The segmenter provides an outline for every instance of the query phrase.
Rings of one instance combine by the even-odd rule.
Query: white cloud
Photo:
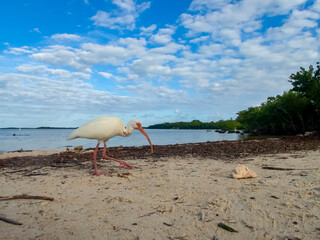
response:
[[[152,35],[153,31],[158,27],[154,24],[150,25],[152,26],[146,27],[142,27],[140,28],[141,32],[140,35],[148,36]]]
[[[82,45],[80,52],[80,56],[83,62],[85,62],[89,65],[96,64],[103,64],[120,65],[131,58],[138,57],[145,54],[145,45],[146,43],[144,39],[139,39],[127,38],[125,39],[119,39],[118,44],[116,45],[110,44],[104,45],[88,43]]]
[[[148,79],[152,79],[154,78],[163,81],[167,81],[164,79],[169,79],[177,74],[171,69],[176,63],[179,59],[174,55],[181,50],[186,49],[186,47],[182,45],[178,44],[172,42],[167,45],[160,47],[152,48],[145,52],[145,54],[136,59],[129,63],[124,67],[117,68],[121,72],[127,74],[128,78],[132,80],[139,81]]]
[[[209,36],[202,36],[200,37],[191,39],[189,42],[192,43],[197,43],[205,41],[209,39]]]
[[[39,29],[40,28],[34,28],[30,31],[33,32],[41,33]]]
[[[136,28],[135,22],[141,12],[142,12],[149,8],[151,3],[149,2],[144,2],[136,5],[133,0],[113,0],[112,3],[118,6],[119,9],[109,12],[99,10],[95,16],[91,17],[91,20],[93,20],[95,25],[112,29],[125,29],[132,30]]]
[[[295,0],[291,1],[283,0],[279,1],[273,0],[260,1],[248,0],[239,1],[234,3],[225,4],[229,2],[215,1],[208,1],[196,0],[191,5],[191,10],[201,10],[201,13],[197,14],[182,14],[180,20],[183,26],[189,30],[188,35],[190,36],[194,36],[200,33],[211,33],[213,40],[218,41],[231,40],[227,38],[225,38],[224,30],[236,32],[243,31],[248,33],[258,31],[261,27],[261,16],[273,16],[277,14],[288,14],[291,10],[304,3],[306,0]],[[235,36],[239,39],[240,35],[238,34]],[[235,43],[239,43],[238,39]],[[234,44],[232,41],[229,43]]]
[[[86,43],[82,44],[80,48],[66,47],[62,45],[53,45],[46,48],[40,50],[40,52],[33,54],[32,57],[37,60],[45,63],[60,66],[69,66],[76,69],[88,72],[91,72],[91,67],[96,64],[119,65],[123,64],[127,61],[133,58],[141,56],[145,54],[145,49],[146,41],[142,38],[139,39],[129,38],[118,39],[118,43],[113,43],[102,45],[103,44]]]
[[[27,54],[32,53],[37,50],[36,49],[28,46],[24,46],[19,48],[15,47],[12,47],[8,49],[10,50],[6,50],[3,52],[10,54],[16,55]]]
[[[112,29],[123,29],[133,30],[135,27],[135,19],[134,15],[130,14],[126,14],[118,16],[113,16],[110,14],[104,11],[98,11],[96,15],[90,19],[94,21],[94,25],[105,27]]]
[[[319,24],[317,22],[320,17],[320,11],[319,13],[311,11],[305,10],[301,11],[297,10],[294,10],[288,19],[287,18],[283,25],[279,26],[280,27],[269,28],[267,34],[268,32],[267,38],[274,41],[278,40],[282,40],[283,41],[292,39],[292,37],[301,35],[304,32],[308,29],[317,29]]]
[[[172,71],[184,70],[185,76],[181,81],[186,87],[202,88],[213,98],[224,94],[239,95],[247,93],[257,96],[269,96],[266,94],[278,94],[287,89],[289,85],[287,81],[290,74],[302,63],[315,61],[320,55],[316,49],[320,49],[319,36],[314,36],[315,30],[318,26],[319,15],[311,4],[308,9],[300,10],[300,5],[306,2],[302,0],[290,1],[278,1],[268,0],[263,2],[247,0],[234,2],[228,1],[213,1],[194,0],[189,8],[194,13],[186,13],[181,15],[180,20],[182,24],[188,31],[187,37],[191,38],[190,42],[199,44],[197,51],[187,49],[183,50],[183,57],[189,59],[189,63],[181,61]],[[266,32],[262,31],[264,16],[271,17],[277,14],[289,14],[278,27],[271,28]],[[204,34],[211,34],[211,39],[205,38],[205,44],[200,43]],[[262,93],[268,88],[268,93]],[[227,64],[224,59],[229,59]],[[277,82],[282,79],[281,83]]]
[[[241,42],[241,35],[240,30],[232,28],[231,29],[225,28],[226,29],[222,29],[220,32],[222,39],[224,39],[224,43],[225,43],[231,46],[239,46]]]
[[[171,28],[161,28],[163,29],[159,29],[158,33],[154,35],[150,38],[153,43],[162,44],[167,44],[171,42],[172,40],[172,36],[175,32],[175,30]]]
[[[169,75],[171,70],[172,69],[168,66],[163,65],[160,58],[157,58],[153,56],[154,57],[147,57],[142,60],[142,59],[135,60],[131,66],[130,67],[130,71],[131,71],[141,77],[146,78],[144,77],[151,78],[157,76]]]
[[[70,34],[64,33],[62,34],[55,34],[51,36],[52,39],[61,40],[66,40],[77,41],[81,40],[81,37],[75,34]]]
[[[94,90],[92,85],[85,82],[80,79],[70,79],[70,81],[61,81],[47,77],[39,77],[26,74],[14,74],[0,74],[0,85],[4,86],[0,92],[0,102],[2,103],[0,107],[0,112],[11,113],[11,109],[15,111],[19,111],[19,114],[36,115],[40,117],[41,115],[46,116],[57,116],[61,114],[69,114],[72,112],[77,114],[91,112],[91,114],[105,114],[106,108],[110,112],[119,112],[119,106],[130,106],[135,100],[130,100],[126,97],[117,95],[110,92]]]
[[[17,72],[32,74],[32,75],[53,76],[57,77],[60,79],[67,79],[69,80],[73,78],[82,79],[88,79],[92,76],[90,74],[81,72],[72,72],[62,69],[58,69],[48,68],[47,66],[43,65],[36,65],[24,64],[17,67],[16,68]]]
[[[145,82],[140,84],[134,85],[127,85],[120,88],[134,93],[139,96],[143,99],[143,105],[146,105],[147,108],[155,108],[160,109],[164,107],[161,101],[165,100],[167,104],[170,103],[174,103],[181,104],[186,103],[190,101],[187,97],[188,93],[183,90],[177,90],[169,88],[165,86],[155,86],[153,85],[149,82]]]
[[[211,9],[209,10],[219,9],[225,6],[231,2],[231,0],[193,0],[189,8],[190,11],[201,11]]]
[[[157,35],[153,35],[152,38],[151,38],[154,43],[162,44],[166,44],[172,41],[172,37],[170,35],[162,34],[163,35],[159,34],[155,34]]]
[[[117,5],[120,8],[129,12],[134,11],[135,9],[135,5],[133,1],[131,0],[112,0],[113,4]]]
[[[146,1],[148,2],[143,2],[140,4],[136,5],[136,12],[140,14],[141,13],[147,9],[150,8],[151,4],[151,1]]]
[[[17,71],[25,73],[40,74],[48,72],[48,67],[44,66],[45,65],[40,65],[36,66],[27,64],[22,64],[24,65],[21,65],[17,67],[16,68]]]
[[[83,70],[81,71],[91,72],[90,65],[80,60],[78,55],[82,52],[80,50],[75,48],[63,46],[64,45],[53,45],[46,48],[42,49],[38,52],[31,55],[32,58],[38,61],[57,66],[69,66],[73,68]]]
[[[187,49],[188,47],[181,44],[173,43],[175,42],[171,42],[163,46],[152,48],[149,49],[148,53],[157,54],[172,54],[172,55],[180,51],[180,50]]]
[[[99,72],[99,75],[103,76],[104,78],[109,79],[114,76],[110,73],[104,72]]]
[[[220,11],[226,14],[229,10],[232,11],[238,9],[242,13],[246,8],[250,12],[256,12],[257,14],[266,13],[271,14],[269,15],[285,14],[289,13],[293,9],[300,5],[305,3],[307,0],[266,0],[262,2],[258,2],[254,0],[230,1],[232,0],[193,0],[190,6],[189,11],[200,11],[204,12],[213,11]]]

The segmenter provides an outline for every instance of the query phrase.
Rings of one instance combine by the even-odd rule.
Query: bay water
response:
[[[83,139],[66,140],[67,136],[75,129],[0,129],[0,153],[3,152],[14,151],[23,149],[24,150],[65,150],[68,146],[71,150],[72,148],[81,145],[84,149],[89,148],[93,148],[97,145],[97,140]],[[165,129],[145,129],[153,145],[163,145],[214,141],[233,140],[237,140],[244,137],[235,133],[218,133],[213,130],[187,130]],[[118,136],[109,140],[108,147],[119,146],[138,146],[149,145],[147,139],[138,131],[133,131],[133,134],[129,137],[124,137]],[[99,146],[103,148],[103,143]]]

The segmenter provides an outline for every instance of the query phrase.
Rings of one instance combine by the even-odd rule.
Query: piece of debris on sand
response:
[[[258,177],[257,176],[257,174],[253,171],[251,170],[246,166],[242,164],[239,164],[233,172],[231,176],[236,179],[254,178]]]

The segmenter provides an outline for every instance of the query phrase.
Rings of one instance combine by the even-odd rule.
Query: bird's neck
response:
[[[122,136],[125,137],[129,137],[132,133],[134,129],[133,127],[129,126],[127,126],[123,131],[123,132]]]

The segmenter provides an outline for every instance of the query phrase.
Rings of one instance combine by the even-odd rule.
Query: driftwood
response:
[[[24,169],[19,169],[21,170],[7,171],[4,173],[12,173],[25,172],[29,170]]]
[[[39,176],[46,175],[50,174],[47,172],[45,173],[30,173],[24,175],[26,176]]]
[[[320,168],[286,168],[278,167],[266,166],[262,166],[262,169],[275,170],[286,171],[301,170],[317,170]]]
[[[44,196],[33,196],[25,194],[20,195],[6,196],[0,196],[0,201],[10,200],[21,199],[29,199],[46,200],[53,201],[54,199],[55,198]]]
[[[16,221],[3,217],[0,216],[0,220],[11,224],[18,225],[22,225],[22,223]]]
[[[73,165],[68,164],[70,165],[67,164],[60,164],[62,165],[55,164],[51,164],[50,167],[60,168],[73,167],[75,166]],[[78,165],[80,165],[79,163]]]
[[[38,170],[44,167],[42,166],[38,167],[35,167],[31,169],[26,168],[28,169],[24,169],[9,171],[4,172],[7,173],[14,173],[21,172],[25,172],[25,174],[31,173],[32,172],[36,170]]]
[[[50,174],[48,172],[44,173],[39,172],[35,172],[33,171],[38,170],[44,167],[45,166],[41,166],[39,167],[35,167],[31,169],[24,169],[9,171],[4,172],[6,173],[10,173],[8,174],[14,173],[23,172],[23,175],[26,176],[33,176],[46,175]]]

